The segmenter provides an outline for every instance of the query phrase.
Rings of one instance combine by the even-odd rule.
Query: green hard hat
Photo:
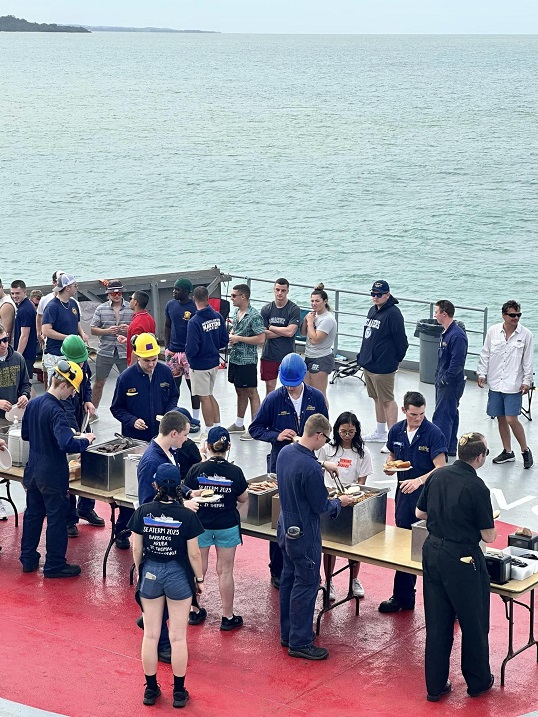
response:
[[[67,359],[76,363],[82,363],[88,360],[88,352],[83,340],[79,335],[69,335],[62,341],[61,352]]]

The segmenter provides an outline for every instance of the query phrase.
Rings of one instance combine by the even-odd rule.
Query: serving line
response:
[[[376,566],[423,576],[422,563],[411,560],[411,531],[387,525],[384,530],[364,541],[350,546],[326,540],[322,541],[322,552],[356,562],[365,562]],[[534,635],[535,590],[538,585],[538,573],[522,581],[512,580],[503,585],[490,583],[490,592],[497,595],[503,600],[505,607],[505,616],[508,622],[508,644],[507,653],[501,664],[501,688],[505,683],[505,673],[508,662],[529,648],[537,645],[537,663],[538,661],[538,642]],[[514,650],[514,605],[522,606],[528,613],[529,625],[528,640],[526,644]],[[356,615],[359,615],[359,599],[352,596],[351,563],[338,570],[335,575],[349,568],[350,572],[350,583],[347,597],[326,608],[328,601],[327,591],[323,587],[324,603],[317,619],[316,634],[320,635],[320,619],[327,611],[352,599],[356,599]],[[276,540],[276,530],[268,523],[258,526],[242,523],[241,530],[244,535],[269,540]],[[524,603],[519,599],[529,593],[529,604]]]

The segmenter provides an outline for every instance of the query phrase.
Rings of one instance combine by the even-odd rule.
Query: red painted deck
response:
[[[423,676],[424,626],[420,579],[417,610],[396,615],[380,615],[376,605],[391,594],[393,572],[363,564],[360,575],[366,590],[359,618],[354,617],[354,606],[349,604],[324,617],[318,643],[331,649],[328,661],[315,663],[290,658],[279,643],[278,594],[268,583],[267,543],[247,537],[236,561],[236,611],[244,616],[245,627],[232,633],[221,633],[218,591],[214,569],[209,573],[204,603],[210,615],[204,625],[188,628],[190,659],[186,683],[191,695],[187,714],[200,717],[323,716],[334,714],[343,717],[395,715],[413,717],[420,713],[515,717],[538,708],[538,698],[533,688],[538,674],[535,648],[510,663],[507,672],[507,685],[477,699],[468,699],[459,669],[459,638],[457,625],[452,673],[453,693],[435,705],[426,702]],[[139,655],[142,634],[134,622],[139,613],[128,580],[131,554],[112,549],[107,582],[101,578],[101,563],[108,531],[80,524],[80,537],[69,542],[68,558],[83,565],[82,577],[65,580],[44,580],[41,572],[23,575],[18,560],[20,533],[12,519],[0,525],[0,594],[2,634],[0,642],[1,698],[75,717],[114,717],[171,712],[171,668],[160,664],[158,677],[164,694],[153,709],[142,707],[143,677]],[[496,683],[507,643],[507,627],[502,600],[492,595],[491,654]],[[526,642],[527,634],[523,619],[517,632],[519,642]],[[336,580],[337,591],[343,594],[347,580],[341,575]],[[512,527],[501,523],[499,527],[504,537]],[[98,512],[107,516],[107,507],[98,503]],[[506,544],[506,538],[500,538],[498,544]]]

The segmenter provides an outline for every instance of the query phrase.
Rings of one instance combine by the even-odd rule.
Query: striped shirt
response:
[[[91,322],[91,327],[104,329],[121,324],[130,324],[134,313],[130,308],[127,301],[123,300],[117,316],[112,306],[112,301],[110,300],[99,305],[96,309]],[[115,351],[117,348],[117,354],[119,358],[126,358],[127,354],[127,348],[125,344],[120,344],[117,340],[116,334],[99,336],[98,354],[102,356],[107,356],[111,357],[115,355]]]

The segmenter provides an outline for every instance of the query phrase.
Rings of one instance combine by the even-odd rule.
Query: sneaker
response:
[[[89,423],[90,425],[98,421],[99,419],[99,415],[96,413],[94,413],[89,419]]]
[[[290,648],[288,650],[288,655],[292,657],[296,657],[311,660],[322,660],[327,658],[329,654],[328,649],[319,647],[312,645],[305,648],[294,649]]]
[[[74,577],[80,575],[81,569],[79,565],[66,563],[61,569],[53,572],[44,573],[44,577],[49,578],[65,578]]]
[[[438,694],[433,694],[427,693],[427,701],[434,702],[439,701],[442,697],[451,692],[452,686],[450,680],[447,680],[446,684],[442,691]]]
[[[379,433],[375,431],[362,437],[365,442],[376,442],[385,444],[387,440],[388,436],[388,432]]]
[[[487,686],[480,690],[476,691],[470,691],[468,688],[467,692],[469,696],[474,698],[479,696],[493,687],[494,681],[494,677],[492,673],[490,676],[490,680]]]
[[[243,426],[239,426],[235,423],[230,425],[226,430],[230,433],[244,433],[245,431],[245,427]]]
[[[79,536],[79,533],[78,528],[76,524],[72,524],[67,526],[67,533],[69,538],[75,538]]]
[[[508,451],[504,450],[491,461],[495,464],[500,464],[508,462],[515,462],[515,455],[513,451]]]
[[[207,615],[207,610],[203,608],[199,608],[199,611],[197,612],[192,609],[189,613],[188,625],[198,625],[202,623],[206,619]]]
[[[236,628],[243,626],[243,617],[234,615],[232,618],[227,618],[223,616],[221,622],[220,630],[225,631],[230,631]]]
[[[181,708],[185,706],[189,699],[189,693],[185,688],[184,690],[178,691],[173,691],[173,704],[172,702],[174,708]]]
[[[393,613],[398,612],[402,610],[414,610],[414,603],[407,605],[402,604],[399,600],[392,596],[391,598],[385,601],[381,602],[377,610],[382,613]]]
[[[105,527],[105,520],[101,517],[92,509],[92,510],[87,513],[78,512],[78,517],[86,521],[91,525],[99,527]]]
[[[191,423],[190,432],[189,430],[189,435],[194,434],[198,434],[200,431],[200,424],[197,424]]]
[[[248,431],[249,430],[246,430],[241,434],[240,439],[242,441],[247,441],[254,440]]]
[[[334,602],[336,599],[336,595],[333,583],[331,580],[328,587],[328,591],[329,601]]]
[[[156,689],[152,689],[146,686],[144,693],[143,702],[144,705],[154,705],[157,698],[161,695],[161,691],[158,685]]]
[[[526,450],[522,452],[523,461],[525,470],[526,469],[530,469],[533,464],[533,457],[530,448],[527,448]]]
[[[380,453],[385,454],[389,454],[390,452],[390,451],[386,444],[380,449]]]
[[[6,510],[4,505],[4,501],[0,500],[0,520],[5,522],[8,518]]]
[[[358,578],[353,579],[352,590],[353,597],[364,598],[365,594],[365,592],[364,588],[362,584]]]

